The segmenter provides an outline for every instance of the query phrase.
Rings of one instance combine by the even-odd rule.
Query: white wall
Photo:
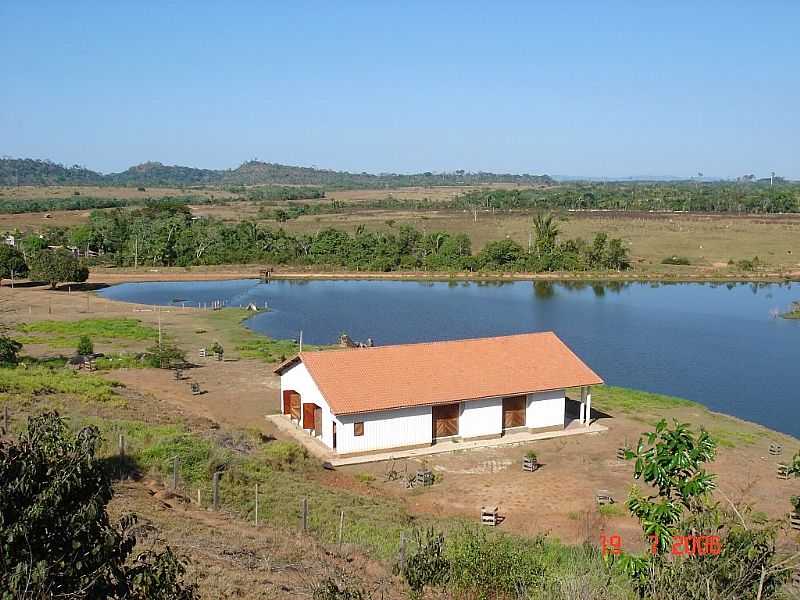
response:
[[[565,389],[536,393],[528,395],[526,411],[526,427],[531,428],[551,427],[559,425],[563,426],[565,422]]]
[[[337,452],[348,453],[432,443],[432,412],[430,406],[408,408],[351,415],[341,415],[337,417]],[[354,422],[364,422],[364,436],[354,436]]]
[[[461,406],[461,413],[459,423],[459,435],[465,438],[500,434],[502,430],[502,397],[463,402]]]
[[[312,403],[322,407],[322,434],[319,438],[327,447],[332,447],[333,441],[332,428],[333,416],[328,405],[304,364],[301,362],[284,372],[281,377],[281,412],[283,412],[283,390],[294,390],[301,395],[301,404]],[[302,409],[301,411],[301,426],[302,424]],[[339,436],[337,430],[337,441]]]

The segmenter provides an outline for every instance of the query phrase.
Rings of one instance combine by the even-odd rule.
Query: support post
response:
[[[8,435],[10,430],[9,419],[9,412],[8,405],[5,403],[3,411],[3,434]]]
[[[586,403],[586,426],[590,426],[592,421],[591,416],[591,387],[587,386]]]
[[[177,490],[178,474],[179,459],[176,455],[173,459],[172,487],[173,492]]]
[[[220,473],[215,471],[212,478],[212,506],[214,511],[218,511],[220,502],[219,491],[219,479]]]
[[[341,548],[343,536],[344,512],[344,510],[343,509],[340,514],[340,517],[338,533],[338,546]]]
[[[125,456],[125,439],[123,434],[119,434],[118,445],[119,450],[118,453],[120,458],[124,458]]]
[[[580,391],[580,413],[579,420],[581,424],[585,423],[585,419],[586,411],[585,413],[586,403],[586,388],[583,386],[581,386]]]
[[[400,541],[399,554],[398,561],[401,569],[405,568],[406,558],[406,534],[404,530],[400,535]]]
[[[258,526],[259,501],[259,485],[257,482],[255,485],[255,525]]]
[[[302,516],[301,521],[302,529],[304,532],[308,530],[308,497],[303,497],[301,504],[301,510]]]

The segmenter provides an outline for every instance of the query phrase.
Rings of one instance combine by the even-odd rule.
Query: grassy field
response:
[[[84,319],[73,321],[59,321],[53,320],[39,321],[18,326],[17,330],[24,335],[18,336],[18,340],[25,344],[46,344],[55,348],[63,348],[74,347],[82,336],[88,336],[94,341],[103,341],[126,340],[145,341],[157,339],[158,333],[156,329],[144,325],[137,319],[113,318],[111,319]]]

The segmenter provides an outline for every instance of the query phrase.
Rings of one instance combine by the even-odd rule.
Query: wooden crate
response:
[[[416,473],[414,485],[420,485],[424,487],[433,485],[434,481],[434,475],[432,471],[428,470],[421,470]]]
[[[777,466],[777,478],[783,480],[789,480],[789,466],[783,463],[779,463]]]
[[[768,450],[770,455],[776,456],[781,454],[783,450],[782,445],[775,443],[771,443]]]
[[[533,472],[537,470],[539,466],[538,459],[532,459],[528,457],[523,457],[522,463],[522,467],[523,471],[528,472]]]
[[[596,494],[596,503],[599,505],[613,504],[614,500],[609,491],[607,490],[598,490]]]
[[[790,523],[790,527],[795,530],[800,531],[800,513],[796,513],[792,512],[794,513],[790,513],[789,519]]]
[[[800,568],[793,573],[791,581],[792,581],[792,585],[796,588],[800,588]]]
[[[498,523],[498,506],[485,506],[481,508],[481,524],[495,527]]]
[[[628,450],[628,449],[624,447],[621,447],[617,449],[616,458],[621,461],[626,459],[625,455]]]

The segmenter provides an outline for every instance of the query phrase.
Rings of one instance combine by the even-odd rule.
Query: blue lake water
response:
[[[800,298],[800,284],[687,284],[613,283],[584,284],[516,282],[493,283],[342,280],[286,281],[237,280],[233,281],[126,283],[100,291],[106,298],[148,304],[168,305],[180,298],[188,307],[223,299],[227,306],[267,303],[271,311],[257,314],[246,323],[252,330],[280,338],[297,338],[301,329],[306,343],[332,344],[343,331],[358,341],[371,337],[379,344],[465,338],[552,329],[610,384],[687,397],[718,411],[744,418],[800,437],[800,322],[775,317]]]

